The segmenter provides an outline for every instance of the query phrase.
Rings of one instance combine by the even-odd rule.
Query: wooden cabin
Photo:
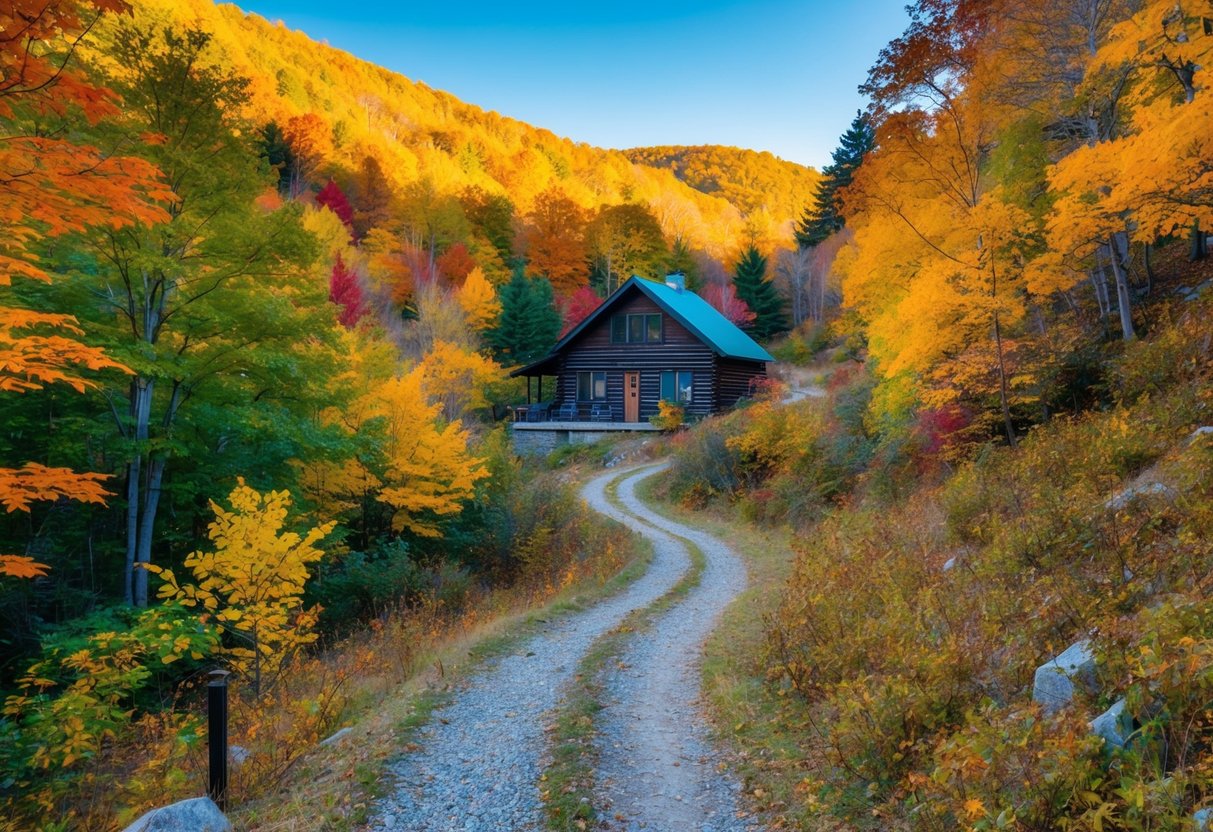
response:
[[[512,376],[528,378],[528,408],[521,413],[527,422],[581,423],[647,426],[648,418],[657,413],[659,400],[679,402],[690,417],[703,417],[726,409],[754,393],[755,383],[766,377],[766,365],[774,359],[759,345],[699,296],[683,287],[682,275],[672,275],[661,283],[633,276],[584,320],[564,336],[543,359],[513,371]]]

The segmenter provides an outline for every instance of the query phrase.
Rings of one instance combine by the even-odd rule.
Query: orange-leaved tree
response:
[[[73,120],[94,123],[118,111],[113,93],[93,85],[71,68],[68,60],[102,13],[127,11],[124,0],[63,1],[15,0],[0,7],[0,188],[0,287],[10,287],[14,277],[49,283],[52,277],[40,266],[37,248],[40,240],[97,226],[120,227],[138,222],[160,220],[164,214],[148,201],[162,192],[157,169],[149,163],[71,140],[58,125]],[[82,343],[75,318],[0,303],[0,392],[23,393],[61,382],[81,392],[94,385],[81,371],[121,367],[99,349]],[[32,502],[64,500],[103,503],[102,475],[76,473],[69,469],[28,462],[18,469],[0,467],[0,502],[7,511],[28,511]],[[0,554],[0,574],[33,577],[46,569],[28,557]]]
[[[560,190],[550,189],[536,197],[532,210],[526,215],[527,225],[522,234],[522,241],[530,272],[548,277],[557,295],[566,296],[588,283],[589,273],[585,233],[587,219],[583,210]]]

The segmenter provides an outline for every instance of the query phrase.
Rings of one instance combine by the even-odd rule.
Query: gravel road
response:
[[[760,828],[738,805],[738,787],[711,746],[700,706],[700,660],[702,644],[731,600],[746,587],[747,577],[743,564],[722,540],[651,512],[636,496],[634,488],[643,475],[623,480],[618,490],[619,501],[631,516],[618,518],[653,542],[658,558],[686,558],[684,543],[665,531],[693,542],[705,555],[705,567],[701,582],[630,644],[606,678],[606,707],[597,718],[599,760],[597,806],[604,829],[716,832],[735,832]]]
[[[545,729],[580,660],[598,638],[617,626],[631,611],[647,607],[677,584],[691,564],[685,545],[638,519],[670,529],[700,545],[709,560],[701,583],[628,647],[623,670],[611,673],[606,681],[610,702],[602,717],[600,792],[595,801],[607,828],[645,829],[666,832],[751,829],[737,816],[736,789],[710,751],[700,715],[698,661],[701,645],[727,602],[746,585],[744,568],[721,541],[650,513],[634,494],[635,484],[663,467],[650,465],[626,476],[617,489],[625,512],[608,502],[604,489],[621,471],[606,472],[586,485],[582,493],[590,507],[629,526],[653,542],[656,554],[648,571],[621,593],[588,609],[556,619],[510,653],[490,661],[455,694],[451,703],[437,712],[416,739],[420,748],[391,766],[395,788],[377,803],[370,829],[427,832],[496,832],[543,829],[544,819],[538,784],[547,752]]]
[[[390,768],[396,787],[378,803],[369,827],[373,829],[445,832],[496,832],[543,829],[543,814],[538,785],[546,750],[545,731],[563,688],[571,679],[579,661],[595,640],[619,624],[630,611],[648,606],[675,585],[690,564],[686,552],[660,551],[646,573],[623,592],[588,609],[556,619],[509,654],[492,660],[457,693],[450,705],[438,711],[416,740],[421,749],[402,758]],[[621,473],[614,470],[591,481],[582,492],[590,507],[615,518],[625,519],[605,498],[605,487]]]

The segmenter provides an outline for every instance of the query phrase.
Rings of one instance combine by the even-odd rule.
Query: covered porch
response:
[[[556,429],[567,424],[614,422],[617,416],[606,404],[582,403],[568,397],[559,400],[560,374],[560,355],[549,355],[547,357],[513,371],[510,375],[515,378],[526,378],[526,404],[512,406],[513,422],[521,424],[534,424],[541,423],[548,429]]]

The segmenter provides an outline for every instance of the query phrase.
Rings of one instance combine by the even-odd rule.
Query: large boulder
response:
[[[340,742],[352,733],[352,728],[348,726],[340,729],[330,736],[323,740],[318,744],[321,746],[329,746]]]
[[[1053,714],[1070,704],[1078,687],[1093,691],[1096,685],[1095,660],[1089,640],[1082,640],[1073,644],[1058,656],[1037,668],[1034,679],[1033,700],[1042,705],[1045,714]]]
[[[208,796],[185,800],[148,812],[126,828],[123,832],[231,832],[232,826],[218,806]]]
[[[1123,697],[1089,723],[1093,733],[1101,737],[1110,746],[1124,748],[1134,730],[1134,724],[1132,716],[1126,712],[1124,701]]]
[[[1125,508],[1133,502],[1140,499],[1151,497],[1173,498],[1176,494],[1170,487],[1160,482],[1149,482],[1125,489],[1106,501],[1105,507],[1113,511],[1119,511]]]

